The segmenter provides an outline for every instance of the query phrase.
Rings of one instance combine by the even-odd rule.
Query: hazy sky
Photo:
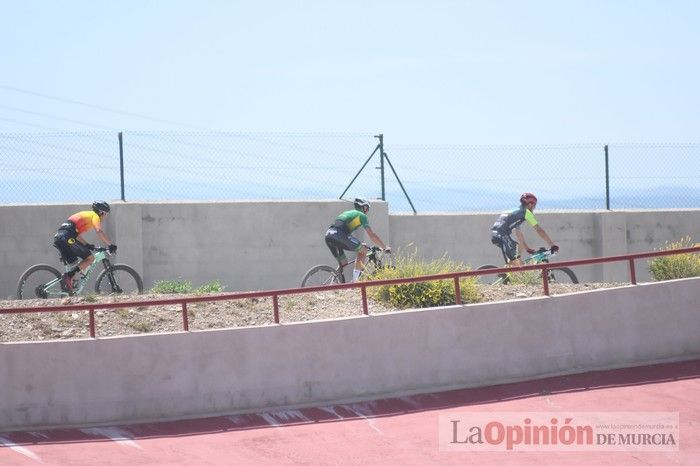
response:
[[[422,1],[264,1],[51,1],[25,0],[4,3],[0,20],[0,133],[57,130],[184,130],[199,129],[278,132],[318,131],[383,133],[390,143],[516,144],[594,142],[697,142],[700,118],[700,2],[693,0]]]

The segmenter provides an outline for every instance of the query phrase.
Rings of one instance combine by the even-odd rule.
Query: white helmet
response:
[[[367,207],[368,210],[370,206],[370,205],[368,201],[366,199],[362,198],[357,198],[354,200],[354,204],[355,208],[360,209]]]

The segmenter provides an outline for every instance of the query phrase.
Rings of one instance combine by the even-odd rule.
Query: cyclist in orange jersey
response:
[[[111,253],[116,252],[117,246],[113,244],[101,226],[101,221],[110,210],[109,204],[104,201],[94,201],[91,210],[82,211],[72,215],[59,228],[54,237],[54,246],[60,251],[62,260],[68,265],[80,258],[81,262],[68,272],[64,273],[61,279],[62,290],[72,293],[73,289],[73,277],[78,271],[82,271],[91,265],[94,259],[92,252],[94,245],[87,243],[82,235],[94,228],[98,237],[109,249]]]

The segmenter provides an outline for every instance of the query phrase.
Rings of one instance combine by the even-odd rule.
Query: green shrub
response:
[[[658,281],[682,278],[687,278],[700,276],[700,253],[689,253],[687,254],[679,254],[659,257],[649,260],[649,271],[654,279]],[[670,250],[686,248],[696,246],[700,246],[700,243],[693,244],[690,236],[687,236],[676,242],[668,243],[660,250]]]
[[[451,279],[426,282],[417,282],[402,284],[371,287],[367,288],[369,296],[378,301],[388,303],[399,308],[418,308],[454,304],[455,298],[454,281]],[[365,279],[372,280],[413,277],[469,270],[469,268],[460,263],[453,262],[444,257],[428,262],[422,260],[417,257],[417,248],[410,253],[399,250],[393,254],[394,263],[392,267],[383,268]],[[463,303],[480,301],[482,297],[475,278],[471,277],[460,280],[460,290]]]
[[[209,282],[198,287],[194,292],[197,294],[208,294],[222,292],[224,287],[219,280],[214,280]]]
[[[192,286],[191,282],[182,280],[171,280],[167,281],[157,281],[151,290],[151,292],[155,293],[164,294],[183,294],[192,293]]]
[[[191,281],[179,280],[170,280],[168,281],[157,281],[151,291],[152,293],[167,294],[187,294],[191,293],[198,294],[206,294],[215,293],[223,291],[224,287],[219,280],[214,280],[202,285],[195,289],[194,290]]]
[[[541,270],[531,270],[530,271],[516,272],[509,274],[509,283],[514,284],[533,285],[542,284]]]

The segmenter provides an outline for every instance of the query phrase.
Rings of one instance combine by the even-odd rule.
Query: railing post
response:
[[[461,292],[459,280],[459,276],[454,277],[455,295],[455,303],[458,304],[462,304],[461,296]]]
[[[89,311],[89,330],[90,336],[91,338],[95,338],[95,323],[94,308],[90,308]]]
[[[279,313],[278,294],[277,296],[276,294],[272,296],[273,306],[273,317],[274,323],[279,324]]]
[[[635,267],[634,260],[633,258],[630,258],[629,261],[630,274],[631,284],[637,284]]]
[[[543,282],[544,294],[544,295],[549,296],[549,292],[548,271],[546,266],[541,269],[541,274]]]
[[[189,331],[188,315],[187,308],[187,302],[183,300],[182,305],[182,309],[183,325],[184,331]]]
[[[361,295],[362,299],[363,313],[364,315],[368,315],[368,304],[367,299],[366,286],[362,284],[361,289]]]

